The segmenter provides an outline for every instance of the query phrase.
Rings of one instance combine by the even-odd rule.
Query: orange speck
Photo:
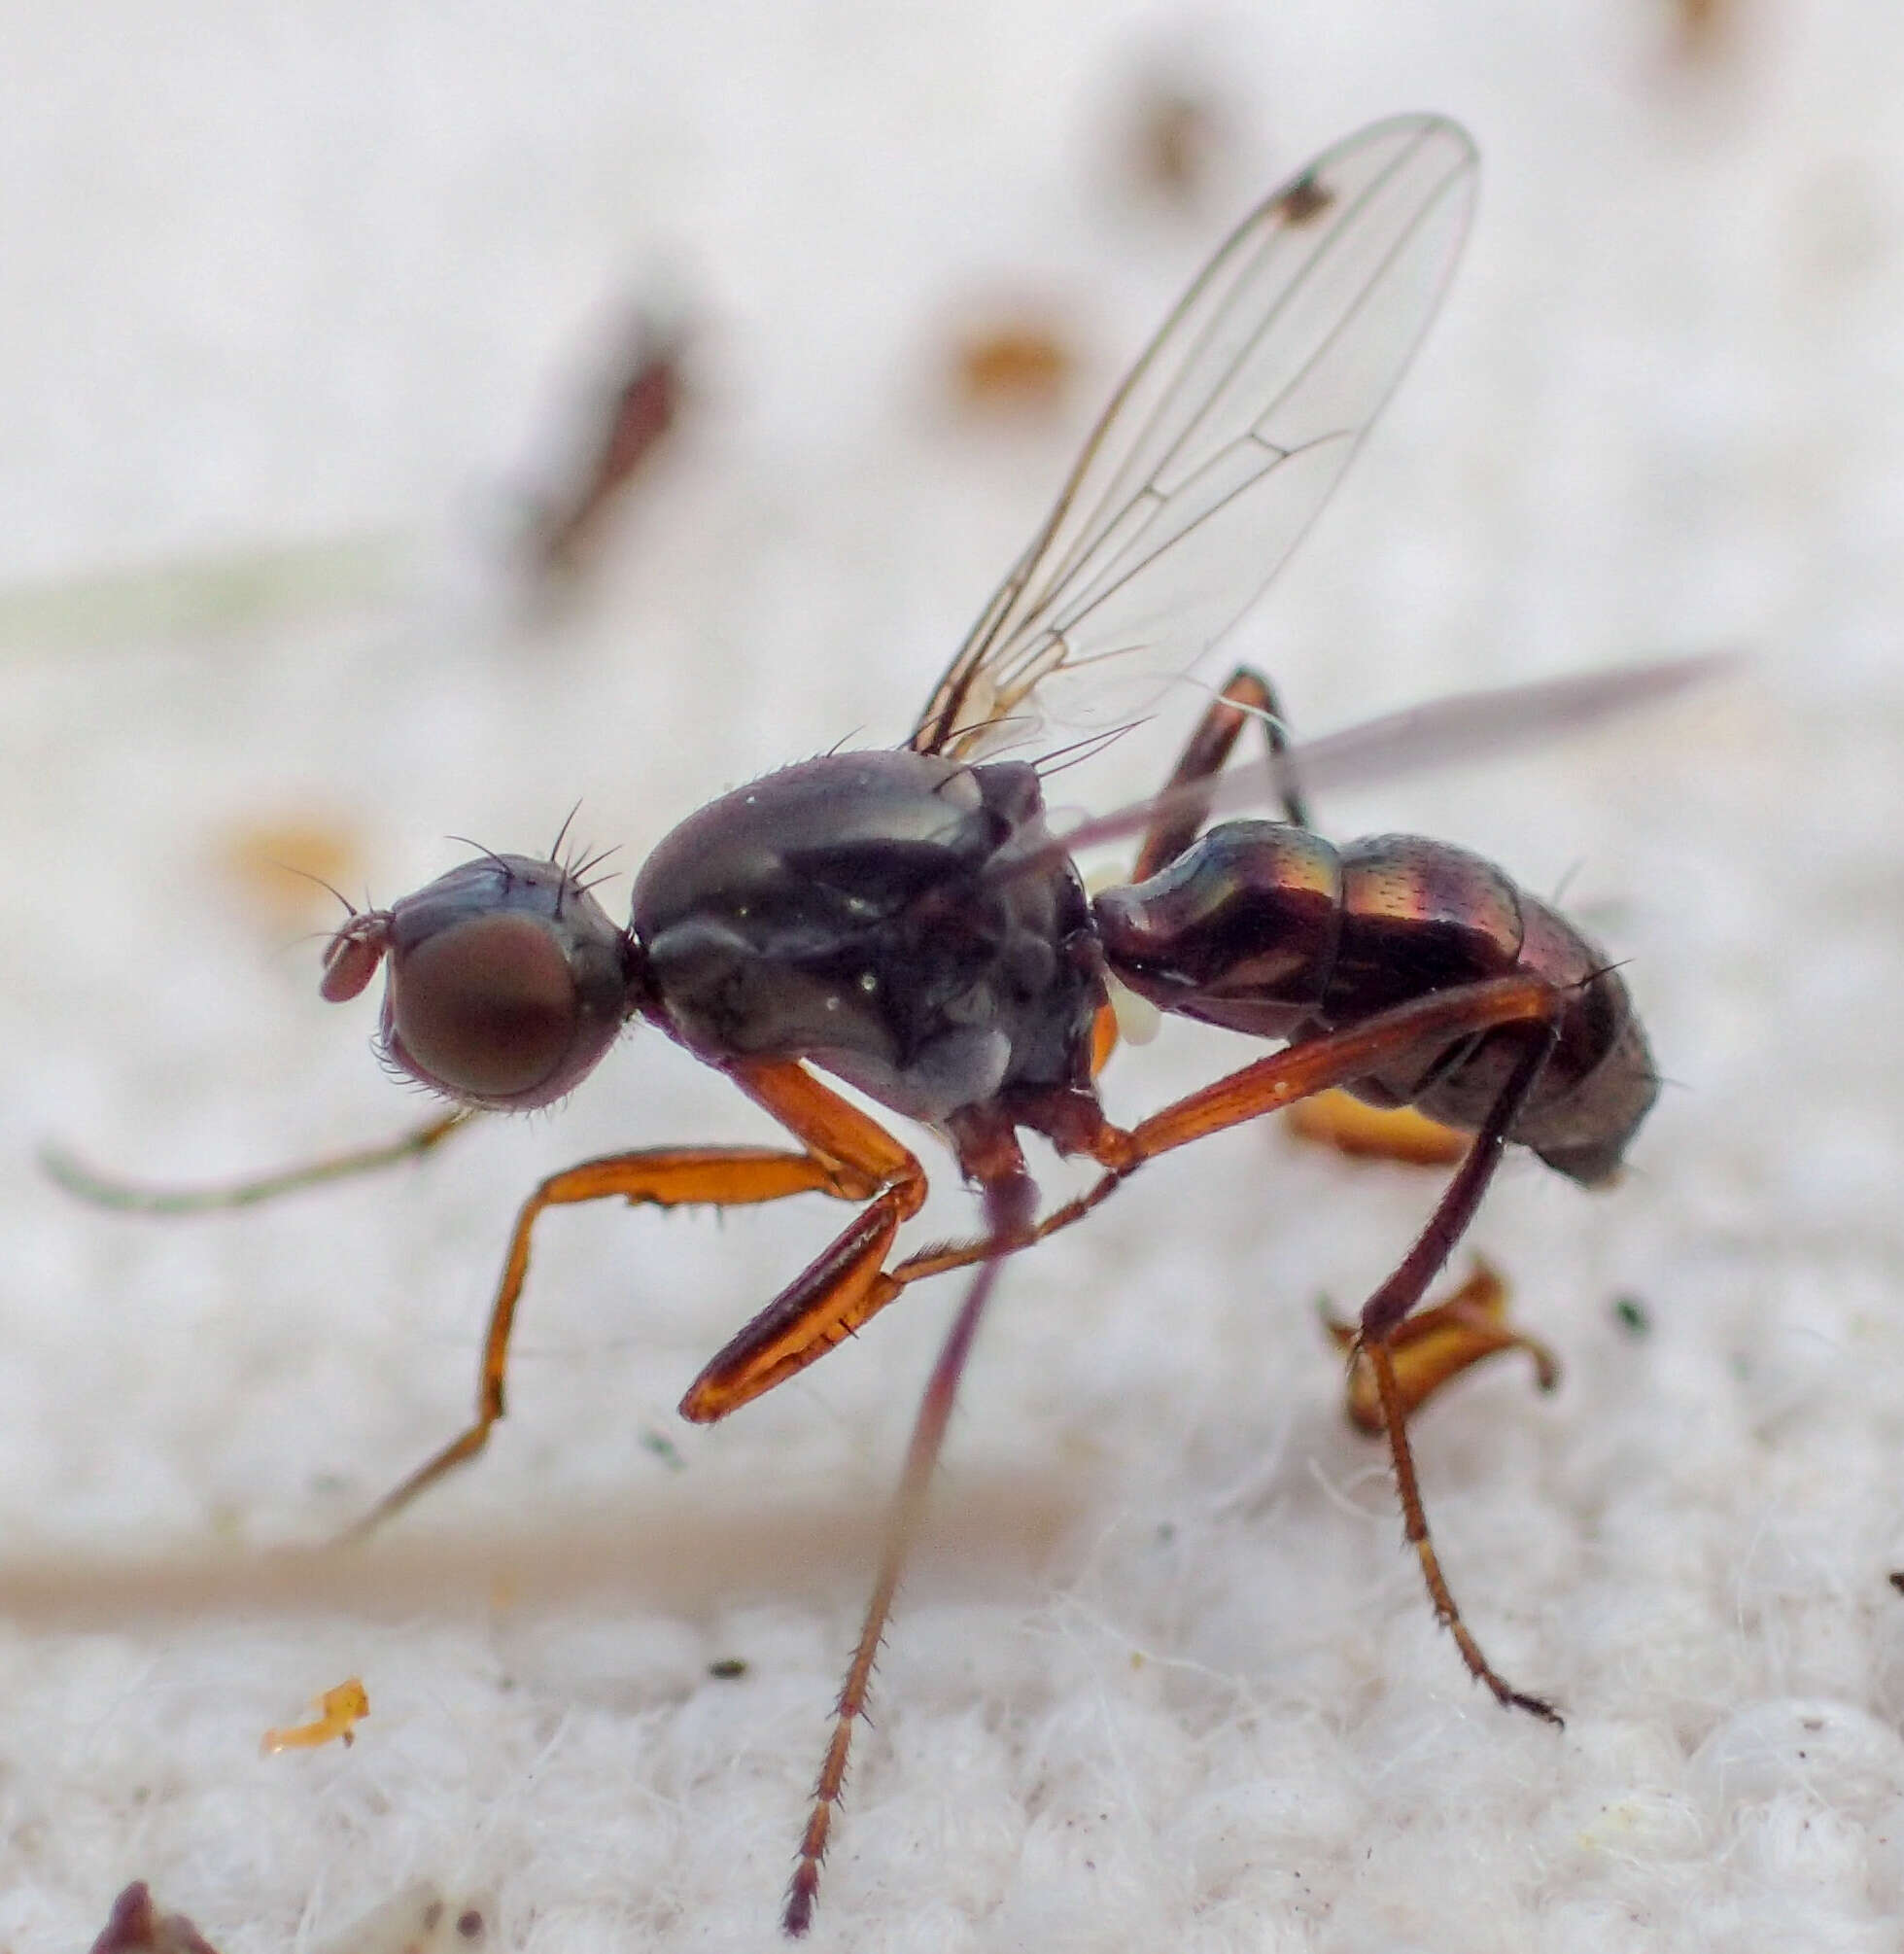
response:
[[[958,340],[953,357],[953,384],[959,403],[968,410],[1047,413],[1058,406],[1075,368],[1075,356],[1057,332],[1044,323],[1015,319],[973,328]]]
[[[1471,1137],[1439,1124],[1409,1107],[1387,1110],[1371,1106],[1342,1091],[1330,1090],[1298,1103],[1288,1113],[1288,1126],[1302,1139],[1328,1145],[1350,1157],[1390,1160],[1426,1167],[1450,1165],[1464,1157]]]
[[[353,1677],[315,1699],[316,1720],[305,1724],[266,1730],[260,1742],[261,1753],[268,1755],[292,1748],[313,1748],[337,1739],[347,1747],[354,1742],[354,1726],[369,1712],[367,1693],[361,1679]]]

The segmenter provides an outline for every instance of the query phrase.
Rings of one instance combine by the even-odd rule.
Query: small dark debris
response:
[[[719,1680],[735,1680],[744,1677],[748,1672],[749,1664],[742,1657],[725,1657],[711,1661],[708,1666],[708,1676]]]
[[[1613,1313],[1621,1328],[1637,1340],[1650,1334],[1651,1326],[1649,1314],[1640,1300],[1629,1294],[1623,1294],[1613,1300]]]
[[[571,480],[534,507],[524,527],[523,547],[533,573],[546,581],[575,575],[591,552],[608,515],[674,428],[686,398],[683,368],[687,335],[677,324],[652,316],[639,319],[606,381],[601,384],[588,411],[593,444],[573,469]]]
[[[456,1931],[463,1939],[472,1941],[481,1937],[485,1930],[485,1922],[482,1913],[473,1907],[460,1913],[456,1923]]]
[[[1904,1571],[1892,1571],[1887,1578],[1889,1583],[1900,1594],[1904,1594]]]
[[[204,1939],[190,1920],[183,1915],[161,1915],[154,1904],[148,1885],[140,1880],[127,1885],[114,1902],[107,1924],[93,1943],[90,1954],[216,1954],[216,1950]]]
[[[1230,132],[1226,116],[1213,93],[1183,83],[1154,88],[1139,101],[1129,140],[1130,160],[1135,174],[1144,189],[1183,208],[1194,206],[1208,188],[1214,164]]]
[[[1740,27],[1743,9],[1736,0],[1671,0],[1670,11],[1673,16],[1678,57],[1689,63],[1711,62],[1724,55]]]
[[[643,1428],[639,1438],[643,1448],[658,1458],[669,1470],[677,1472],[685,1470],[685,1461],[675,1445],[664,1434],[652,1428]]]
[[[1334,192],[1323,185],[1311,172],[1298,179],[1283,194],[1280,205],[1284,220],[1294,227],[1301,227],[1313,221],[1334,202]]]

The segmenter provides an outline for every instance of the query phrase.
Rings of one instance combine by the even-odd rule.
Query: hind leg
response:
[[[1165,786],[1166,795],[1214,780],[1228,760],[1245,725],[1253,719],[1263,727],[1270,755],[1279,756],[1288,750],[1286,726],[1270,682],[1249,667],[1238,667],[1200,719]],[[1177,858],[1192,844],[1208,814],[1207,802],[1193,797],[1158,818],[1144,838],[1130,879],[1134,882],[1146,880]],[[1308,827],[1307,812],[1294,784],[1285,784],[1282,793],[1283,816],[1292,825]]]

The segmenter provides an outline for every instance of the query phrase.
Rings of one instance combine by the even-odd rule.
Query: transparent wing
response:
[[[1022,740],[1047,717],[1084,725],[1146,711],[1165,682],[1197,660],[1262,593],[1321,508],[1411,358],[1453,270],[1473,202],[1477,155],[1465,130],[1441,117],[1412,116],[1379,122],[1334,145],[1256,209],[1196,280],[1109,403],[1042,531],[989,604],[936,689],[909,743],[915,750],[971,755],[997,739]]]

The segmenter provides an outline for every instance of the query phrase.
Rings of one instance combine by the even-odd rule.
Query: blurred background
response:
[[[1458,688],[1717,646],[1753,654],[1744,678],[1590,742],[1325,803],[1333,833],[1412,828],[1476,847],[1576,913],[1625,965],[1672,1081],[1617,1192],[1590,1201],[1527,1162],[1506,1172],[1475,1234],[1568,1371],[1552,1401],[1504,1364],[1423,1419],[1420,1462],[1452,1581],[1496,1661],[1570,1712],[1566,1736],[1516,1727],[1474,1694],[1418,1594],[1376,1453],[1346,1432],[1314,1302],[1354,1308],[1428,1212],[1437,1182],[1242,1132],[1144,1177],[1089,1228],[1015,1267],[972,1376],[821,1898],[819,1943],[880,1947],[1608,1947],[1892,1945],[1904,1897],[1900,1535],[1898,745],[1904,608],[1904,20],[1887,10],[1753,0],[1164,6],[371,8],[335,0],[267,17],[186,4],[0,23],[0,873],[6,878],[0,1117],[0,1941],[23,1951],[84,1945],[135,1876],[230,1948],[374,1944],[349,1923],[427,1881],[510,1946],[766,1945],[917,1388],[953,1298],[933,1289],[727,1428],[687,1430],[672,1409],[702,1361],[839,1227],[818,1203],[726,1219],[578,1210],[539,1237],[506,1421],[483,1463],[355,1558],[280,1558],[347,1523],[460,1423],[509,1215],[540,1174],[612,1148],[768,1137],[737,1096],[651,1034],[630,1036],[567,1108],[469,1133],[436,1160],[241,1214],[164,1222],[100,1213],[54,1191],[36,1160],[50,1141],[145,1182],[212,1182],[387,1136],[426,1114],[367,1052],[373,1006],[320,1003],[317,955],[345,896],[392,900],[481,846],[539,854],[566,820],[625,878],[668,827],[726,786],[840,743],[893,744],[1043,512],[1112,385],[1232,223],[1326,142],[1399,109],[1457,116],[1483,151],[1480,214],[1441,319],[1333,508],[1226,652],[1268,667],[1304,731]],[[1112,1115],[1130,1120],[1241,1052],[1173,1026],[1106,1083]],[[258,1735],[354,1671],[373,1703],[357,1747],[260,1760]],[[1053,786],[1057,803],[1106,807],[1160,780],[1190,688],[1159,726]],[[920,1237],[969,1225],[948,1184]]]

